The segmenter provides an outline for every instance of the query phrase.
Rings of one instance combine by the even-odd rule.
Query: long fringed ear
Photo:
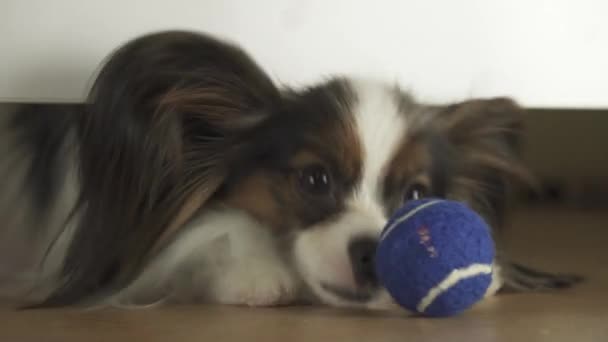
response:
[[[464,198],[496,223],[500,224],[508,183],[514,180],[532,183],[532,178],[520,158],[520,149],[523,126],[523,110],[512,100],[505,98],[488,99],[472,100],[449,106],[439,111],[437,118],[434,122],[436,128],[448,141],[453,150],[455,168],[451,186],[450,195],[459,199]]]
[[[123,287],[134,277],[161,237],[188,220],[220,187],[230,167],[238,136],[269,116],[281,96],[266,74],[239,48],[198,34],[186,32],[163,32],[142,37],[127,44],[112,55],[100,72],[90,94],[86,113],[79,127],[81,192],[79,206],[76,212],[79,222],[63,265],[61,286],[40,306],[57,306],[77,303],[98,295],[106,295]]]

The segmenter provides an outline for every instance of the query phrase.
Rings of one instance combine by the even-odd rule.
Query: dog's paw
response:
[[[502,269],[502,274],[504,285],[500,292],[518,292],[541,291],[569,288],[583,281],[583,277],[577,275],[565,274],[553,274],[535,270],[531,268],[518,264],[511,263]]]
[[[224,274],[216,280],[214,288],[214,296],[216,301],[223,304],[253,306],[257,307],[266,306],[275,306],[288,304],[295,300],[297,289],[297,283],[291,273],[280,265],[257,263],[253,262],[239,265],[230,269]]]

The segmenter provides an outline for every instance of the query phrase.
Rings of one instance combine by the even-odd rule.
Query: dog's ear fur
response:
[[[433,122],[441,136],[446,137],[451,148],[454,170],[448,195],[460,199],[464,198],[496,225],[500,225],[506,197],[507,185],[512,180],[531,182],[531,178],[520,158],[520,148],[523,129],[523,119],[524,111],[513,101],[507,98],[492,98],[471,100],[445,107],[438,112],[437,117]]]
[[[180,226],[220,188],[237,148],[238,136],[270,116],[281,95],[266,74],[241,50],[231,45],[194,33],[176,31],[152,34],[131,41],[114,53],[100,71],[89,97],[85,114],[79,127],[81,195],[75,214],[80,220],[63,266],[60,284],[56,290],[41,306],[67,305],[120,289],[134,277],[159,240],[167,231]]]

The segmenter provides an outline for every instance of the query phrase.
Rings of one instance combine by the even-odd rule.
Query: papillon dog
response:
[[[508,98],[473,99],[446,105],[421,103],[394,84],[337,76],[303,89],[280,87],[238,46],[202,34],[182,31],[151,33],[130,41],[112,54],[101,67],[85,103],[61,105],[22,105],[1,116],[0,163],[1,280],[7,281],[13,274],[33,307],[80,305],[141,306],[168,303],[214,303],[257,306],[310,304],[381,309],[395,306],[376,278],[373,258],[380,233],[389,216],[406,201],[429,196],[463,201],[483,216],[497,234],[502,224],[511,182],[527,178],[527,171],[518,156],[524,111]],[[500,289],[523,291],[567,287],[580,280],[575,276],[549,274],[512,263],[499,247],[491,294]]]

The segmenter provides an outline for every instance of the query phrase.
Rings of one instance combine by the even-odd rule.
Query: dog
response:
[[[120,47],[103,62],[85,104],[23,105],[2,116],[0,217],[3,223],[3,281],[13,274],[31,307],[110,305],[134,307],[172,303],[213,303],[256,306],[310,304],[377,309],[393,308],[394,303],[375,277],[374,257],[379,235],[389,216],[406,201],[426,197],[447,198],[465,202],[483,216],[495,233],[501,229],[510,185],[529,176],[519,157],[523,110],[509,98],[474,99],[447,105],[421,103],[392,83],[336,76],[301,90],[278,86],[239,46],[203,34],[185,31],[164,31],[141,36]],[[490,295],[501,289],[525,291],[570,287],[579,277],[543,273],[511,262],[499,247]]]

